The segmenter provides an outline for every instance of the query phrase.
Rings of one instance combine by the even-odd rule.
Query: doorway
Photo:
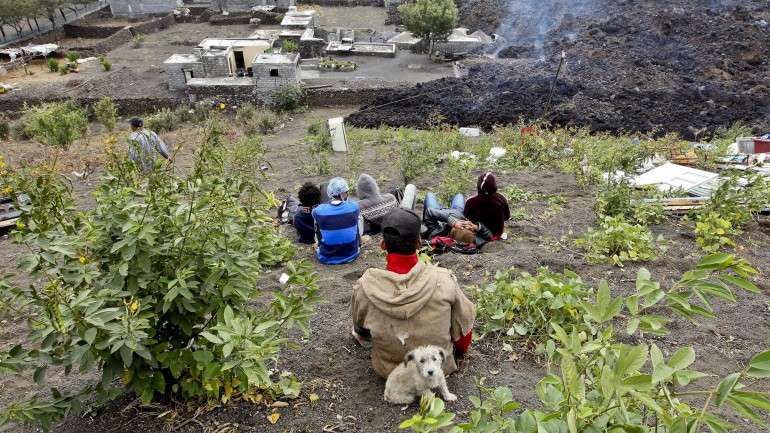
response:
[[[234,51],[235,66],[236,70],[245,70],[246,67],[245,62],[243,51]]]

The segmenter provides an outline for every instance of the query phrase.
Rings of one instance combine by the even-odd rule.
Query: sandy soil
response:
[[[384,383],[373,374],[368,351],[355,345],[349,336],[348,308],[352,283],[369,267],[383,267],[384,261],[376,236],[356,262],[338,267],[317,266],[324,300],[311,322],[312,334],[298,349],[285,349],[277,369],[293,371],[304,383],[302,395],[287,408],[280,409],[281,419],[273,426],[266,421],[269,409],[241,401],[200,411],[194,421],[186,421],[195,414],[195,409],[140,406],[132,396],[124,396],[106,407],[68,418],[55,429],[59,432],[207,432],[317,432],[334,427],[333,431],[362,432],[394,432],[400,421],[415,412],[414,404],[405,410],[382,402]],[[498,183],[502,186],[513,183],[531,191],[562,195],[568,200],[562,212],[543,218],[546,202],[527,204],[527,213],[537,216],[508,223],[509,240],[492,244],[481,254],[473,256],[445,255],[438,257],[439,264],[453,270],[463,286],[484,283],[498,270],[513,267],[530,273],[545,265],[556,271],[572,269],[592,284],[605,277],[615,292],[627,293],[633,290],[633,279],[639,265],[628,264],[624,270],[606,265],[588,266],[562,237],[580,233],[595,223],[592,191],[577,186],[573,177],[549,169],[500,174]],[[770,235],[752,224],[741,239],[738,253],[760,268],[763,277],[757,279],[765,295],[739,295],[739,304],[717,306],[717,320],[696,325],[675,318],[671,326],[673,333],[665,338],[646,339],[657,343],[668,355],[683,345],[692,345],[699,357],[694,368],[720,375],[739,369],[753,354],[770,346],[770,315],[767,294],[770,271]],[[533,387],[546,370],[522,352],[519,361],[509,362],[492,339],[474,343],[459,372],[449,379],[449,387],[462,398],[448,407],[463,417],[471,407],[466,397],[475,393],[474,377],[487,377],[488,384],[511,386],[516,399],[530,408],[538,405]],[[299,166],[308,146],[300,142],[311,119],[348,114],[347,110],[318,110],[298,115],[274,136],[266,137],[272,167],[266,185],[280,196],[294,191],[303,181],[322,181],[327,177],[304,176]],[[662,234],[672,243],[666,255],[645,265],[657,279],[671,283],[698,261],[691,229],[671,222],[651,228],[657,234]],[[398,185],[398,175],[389,146],[365,146],[363,170],[380,179],[383,190]],[[35,390],[27,380],[3,378],[0,384],[0,405]],[[166,137],[171,144],[186,144],[176,166],[185,171],[196,136],[193,128],[186,127]],[[29,143],[2,143],[0,152],[11,155],[10,162],[40,158],[39,150]],[[21,338],[22,317],[4,317],[0,347],[4,348]],[[20,250],[4,237],[0,241],[0,273],[12,270]],[[98,177],[98,170],[90,180],[73,184],[81,206],[90,206],[88,196]],[[344,155],[333,155],[332,162],[335,173],[350,177]],[[52,384],[73,387],[88,377],[52,377]],[[421,191],[437,186],[441,178],[425,176],[416,182]],[[99,155],[98,138],[90,144],[75,149],[73,153]],[[732,418],[742,432],[755,431],[744,420]],[[300,247],[300,256],[312,259],[312,251]],[[266,275],[265,285],[275,285],[276,275]],[[307,398],[310,393],[319,394],[320,400],[311,404]]]

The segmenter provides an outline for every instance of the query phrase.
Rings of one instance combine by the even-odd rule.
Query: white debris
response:
[[[481,133],[479,128],[474,128],[462,127],[460,128],[459,129],[459,133],[464,136],[467,137],[479,137]]]
[[[506,155],[507,151],[505,148],[499,147],[492,147],[490,150],[489,157],[487,158],[488,162],[492,163],[496,163],[498,160]]]
[[[280,284],[284,285],[289,281],[290,277],[288,274],[284,273],[283,272],[279,278],[279,280]]]
[[[82,64],[94,61],[98,60],[97,59],[96,57],[86,57],[88,58],[77,59],[76,62],[78,64]]]
[[[477,156],[471,153],[458,151],[455,150],[450,153],[450,157],[455,160],[462,160],[460,159],[469,160],[475,160]]]

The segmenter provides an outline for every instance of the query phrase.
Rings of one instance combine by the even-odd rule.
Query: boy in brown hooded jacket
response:
[[[368,269],[354,287],[351,305],[351,313],[353,321],[353,336],[360,342],[372,340],[372,364],[376,373],[385,379],[411,349],[424,345],[436,345],[451,353],[464,354],[470,346],[475,315],[475,308],[472,302],[464,295],[451,271],[431,265],[419,262],[416,252],[420,244],[420,219],[414,212],[401,208],[395,208],[384,218],[382,247],[387,250],[387,270],[377,269]],[[449,374],[458,369],[454,356],[447,356],[444,365],[444,373]]]

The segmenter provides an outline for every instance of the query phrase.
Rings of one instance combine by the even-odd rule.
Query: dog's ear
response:
[[[409,352],[405,358],[404,363],[405,365],[414,360],[415,358],[414,352],[412,351],[410,352]]]
[[[446,355],[447,356],[446,350],[442,349],[439,349],[439,354],[443,363],[446,359]]]

